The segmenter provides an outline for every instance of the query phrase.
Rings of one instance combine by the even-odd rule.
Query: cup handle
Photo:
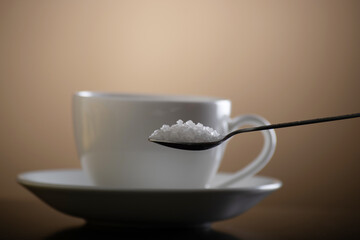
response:
[[[222,182],[218,183],[216,187],[226,187],[240,180],[250,177],[254,175],[262,169],[269,162],[275,151],[276,143],[276,135],[274,129],[266,130],[261,131],[264,137],[264,144],[262,149],[259,155],[250,163],[244,168],[233,174],[230,178],[226,179]],[[257,115],[242,115],[229,120],[229,132],[237,129],[244,125],[251,125],[255,127],[258,126],[267,125],[271,124],[267,120]]]

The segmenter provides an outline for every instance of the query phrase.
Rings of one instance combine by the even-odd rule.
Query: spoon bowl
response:
[[[210,149],[215,147],[221,144],[221,143],[226,140],[222,139],[217,141],[209,142],[169,142],[157,140],[149,138],[149,141],[152,142],[168,147],[178,149],[187,150],[198,151]]]

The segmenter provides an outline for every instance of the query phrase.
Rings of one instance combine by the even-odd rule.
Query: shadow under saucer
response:
[[[48,240],[56,240],[65,239],[69,240],[74,239],[105,239],[103,240],[120,239],[128,240],[137,239],[148,239],[167,240],[171,239],[178,240],[176,239],[197,240],[242,240],[229,234],[216,231],[210,228],[159,228],[125,227],[102,227],[85,224],[83,226],[65,229],[54,233],[46,238]]]

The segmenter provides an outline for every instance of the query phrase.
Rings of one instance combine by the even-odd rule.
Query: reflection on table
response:
[[[360,209],[314,209],[303,207],[273,207],[260,204],[242,215],[232,219],[215,223],[209,228],[184,229],[180,228],[155,228],[103,227],[87,225],[84,220],[65,215],[54,210],[39,200],[35,198],[30,200],[10,200],[0,199],[0,239],[97,239],[183,239],[236,240],[309,239],[360,239]]]

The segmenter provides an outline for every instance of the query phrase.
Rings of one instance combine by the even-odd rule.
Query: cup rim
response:
[[[226,101],[230,102],[229,99],[214,97],[207,96],[181,95],[174,95],[152,94],[129,93],[113,92],[109,92],[87,91],[78,91],[73,94],[77,97],[90,98],[99,98],[114,99],[128,101],[154,102],[171,102],[204,103],[213,102]]]

